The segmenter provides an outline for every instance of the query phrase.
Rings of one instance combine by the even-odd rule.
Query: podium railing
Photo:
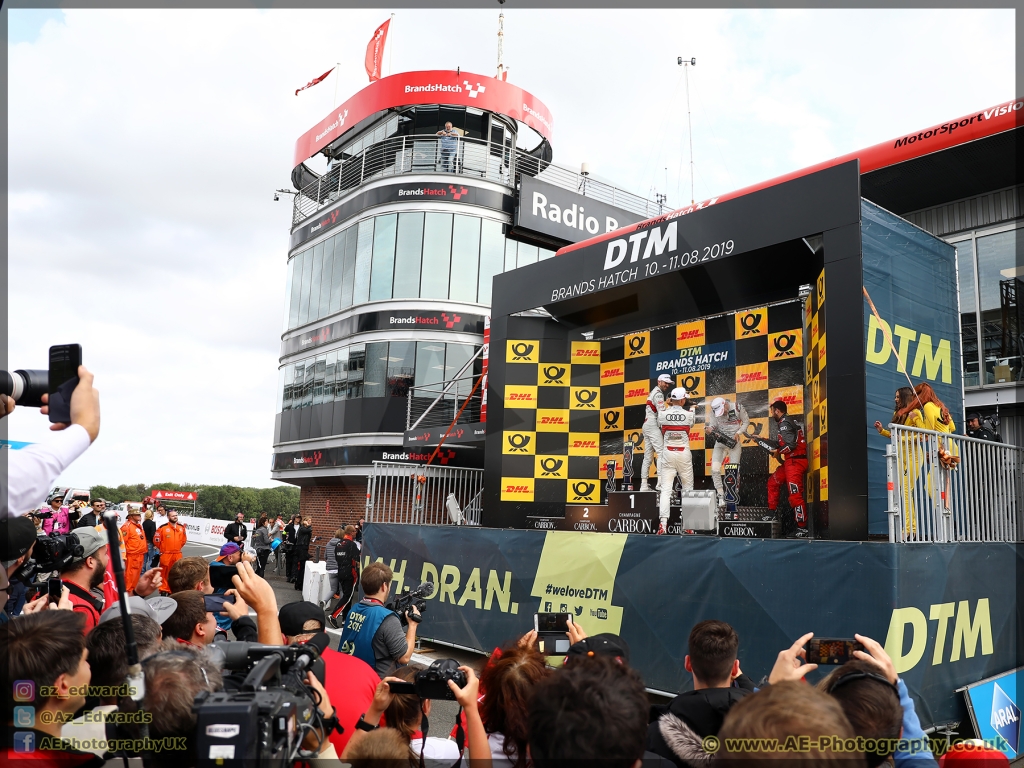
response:
[[[919,542],[1024,542],[1024,449],[1014,446],[898,425],[890,423],[891,441],[886,449],[889,526],[889,540],[896,543]]]
[[[419,465],[408,463],[374,461],[367,485],[366,522],[414,524],[419,525],[479,525],[482,504],[483,470],[479,469]]]

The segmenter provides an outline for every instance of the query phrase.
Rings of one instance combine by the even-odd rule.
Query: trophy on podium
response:
[[[616,490],[615,476],[616,472],[616,461],[613,459],[606,462],[606,469],[607,475],[606,490],[609,494]]]
[[[727,516],[731,516],[731,519],[735,520],[739,519],[738,512],[740,480],[740,465],[737,463],[727,463],[723,468],[723,482]]]
[[[634,445],[633,441],[626,441],[623,445],[623,490],[628,491],[633,491],[632,483],[633,469],[632,463],[633,459]]]

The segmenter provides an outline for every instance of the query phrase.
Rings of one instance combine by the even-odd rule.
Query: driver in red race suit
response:
[[[782,463],[770,477],[767,484],[768,505],[773,517],[777,507],[781,488],[785,485],[797,528],[795,535],[798,539],[808,537],[806,508],[804,498],[804,477],[808,466],[807,455],[807,444],[803,431],[792,418],[787,415],[787,407],[785,401],[779,400],[771,404],[769,412],[778,425],[777,443],[779,448],[773,454]]]

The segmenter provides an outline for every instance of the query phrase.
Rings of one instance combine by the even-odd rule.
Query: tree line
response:
[[[300,488],[292,486],[282,486],[270,488],[241,487],[229,485],[205,485],[170,483],[124,484],[113,487],[93,485],[90,492],[92,498],[101,498],[108,502],[118,504],[125,501],[140,502],[155,488],[165,490],[197,492],[197,516],[221,519],[233,519],[237,512],[242,512],[247,518],[257,518],[262,514],[272,515],[279,514],[287,518],[299,512]],[[169,503],[168,508],[176,505]]]

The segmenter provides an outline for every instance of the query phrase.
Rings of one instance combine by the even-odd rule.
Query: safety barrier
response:
[[[483,484],[483,470],[440,466],[428,466],[394,462],[374,461],[367,485],[366,519],[368,523],[395,523],[425,525],[479,525]]]
[[[1014,446],[898,425],[890,423],[891,442],[886,449],[889,508],[889,540],[894,543],[915,542],[1024,542],[1024,449]]]

